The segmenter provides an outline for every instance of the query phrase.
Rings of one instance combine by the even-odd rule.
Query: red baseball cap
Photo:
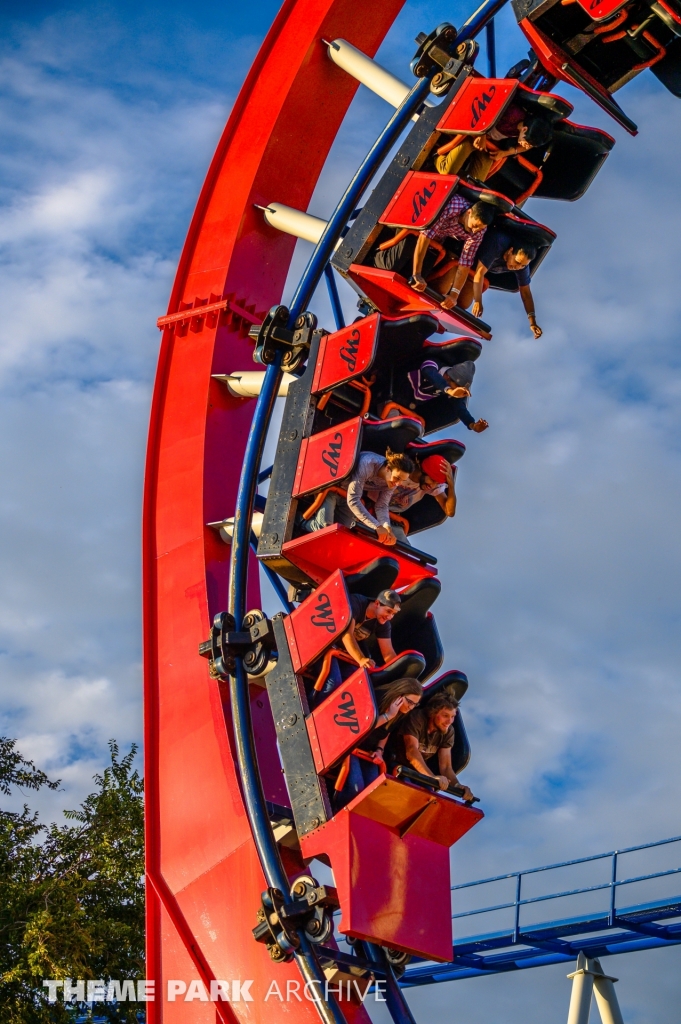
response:
[[[425,458],[421,463],[421,470],[425,473],[436,483],[443,483],[447,480],[446,471],[449,464],[443,456],[433,454]]]

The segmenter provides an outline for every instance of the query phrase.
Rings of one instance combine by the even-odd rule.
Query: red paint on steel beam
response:
[[[160,330],[169,325],[188,321],[195,318],[203,318],[217,312],[228,311],[252,324],[259,326],[263,321],[264,316],[257,316],[228,299],[224,299],[219,301],[191,307],[169,315],[157,318],[157,326]]]
[[[235,765],[227,702],[196,649],[208,634],[211,615],[227,606],[226,584],[229,549],[206,524],[233,514],[239,474],[254,403],[236,399],[210,379],[212,374],[252,368],[252,348],[242,321],[257,322],[259,313],[280,301],[296,240],[268,226],[253,205],[276,200],[305,211],[327,155],[358,85],[330,61],[321,40],[341,36],[372,56],[400,10],[403,0],[383,0],[378,4],[358,4],[353,0],[289,0],[281,9],[247,77],[218,146],[192,219],[169,303],[168,315],[186,313],[189,327],[164,326],[152,407],[147,459],[143,537],[144,553],[145,726],[148,901],[148,977],[156,981],[157,1000],[147,1004],[148,1024],[216,1022],[216,1006],[206,1002],[165,1001],[167,980],[205,978],[252,980],[253,1003],[237,1002],[221,1007],[222,1020],[271,1021],[285,1015],[297,1024],[319,1020],[312,1002],[262,1001],[271,981],[300,980],[296,965],[272,965],[265,948],[250,937],[264,881],[246,816]],[[233,317],[196,315],[193,309],[227,295],[238,299]],[[344,1003],[347,1020],[368,1022],[363,1008]],[[260,604],[255,571],[248,591],[251,607]],[[291,861],[290,871],[302,870],[302,862]]]

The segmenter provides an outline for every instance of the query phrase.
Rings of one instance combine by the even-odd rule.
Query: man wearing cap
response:
[[[428,401],[446,394],[455,404],[454,411],[458,418],[468,429],[480,433],[489,427],[488,422],[482,419],[476,421],[468,410],[467,405],[476,368],[474,361],[469,360],[450,366],[440,366],[433,360],[427,360],[416,370],[409,372],[408,376],[416,401]]]
[[[406,484],[399,485],[393,493],[389,507],[391,512],[401,516],[425,495],[431,495],[449,518],[453,517],[456,511],[455,470],[445,457],[439,455],[431,455],[426,457],[410,476]],[[410,544],[403,526],[397,522],[392,522],[392,530],[399,542]]]
[[[391,621],[400,610],[401,600],[400,596],[395,590],[387,589],[380,592],[375,600],[360,594],[353,594],[349,596],[352,618],[346,631],[341,638],[343,647],[360,668],[374,668],[376,664],[364,644],[371,636],[375,636],[384,663],[396,657],[391,638]],[[335,690],[343,682],[343,670],[337,659],[332,659],[329,674],[321,690],[314,695],[310,695],[311,704],[319,703]]]
[[[371,636],[375,636],[383,662],[388,662],[396,656],[391,639],[391,621],[400,610],[401,600],[400,595],[394,590],[387,589],[380,592],[375,600],[360,594],[350,594],[350,603],[352,619],[347,630],[342,637],[343,646],[360,667],[375,668],[375,662],[369,655],[367,648],[363,645]]]

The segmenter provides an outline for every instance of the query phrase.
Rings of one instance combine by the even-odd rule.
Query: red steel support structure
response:
[[[404,445],[427,425],[397,405],[400,422],[357,415],[303,438],[304,428],[291,429],[314,396],[345,381],[347,370],[333,366],[333,346],[345,344],[349,332],[313,334],[307,370],[296,383],[274,477],[294,439],[301,447],[282,495],[268,498],[269,529],[258,547],[265,569],[321,587],[288,618],[270,623],[280,656],[263,689],[249,694],[242,653],[231,668],[211,657],[212,674],[197,652],[217,614],[228,608],[238,617],[232,636],[241,638],[244,570],[252,496],[279,363],[271,365],[257,406],[236,397],[217,379],[253,367],[253,347],[247,335],[280,302],[295,242],[267,225],[258,211],[272,199],[305,210],[357,85],[328,59],[323,40],[341,37],[373,55],[404,0],[363,7],[345,0],[289,0],[278,14],[240,93],[206,179],[187,238],[166,316],[151,415],[144,513],[145,746],[147,806],[147,976],[157,984],[149,1022],[269,1021],[275,1015],[335,1024],[370,1021],[361,1002],[299,999],[300,980],[322,984],[325,978],[308,942],[334,942],[316,917],[317,931],[290,924],[291,916],[310,922],[307,899],[341,903],[340,929],[357,939],[364,954],[349,964],[337,950],[325,949],[327,971],[363,964],[366,984],[372,975],[385,978],[388,1009],[397,1024],[413,1021],[381,947],[445,961],[451,956],[447,851],[483,814],[423,786],[423,777],[380,775],[334,816],[322,776],[363,753],[352,746],[372,730],[378,713],[368,673],[359,671],[311,715],[298,691],[300,674],[334,639],[325,632],[305,649],[306,619],[337,604],[334,637],[351,617],[344,578],[375,563],[377,543],[335,525],[318,534],[284,542],[287,528],[277,525],[288,500],[311,494],[348,475],[363,438],[402,431]],[[425,96],[429,81],[420,81],[380,135],[324,231],[294,298],[291,326],[325,271],[340,231],[390,146]],[[424,655],[402,646],[388,673],[435,672],[443,653],[428,608],[439,592],[431,555],[409,547],[393,553],[394,585],[403,588],[403,609],[419,606]],[[292,804],[299,843],[296,851],[274,845],[263,792],[272,806]],[[330,859],[338,890],[299,887],[290,895],[284,891],[314,857]],[[445,26],[456,46],[482,29],[506,0],[488,0],[460,30]],[[212,527],[236,513],[230,568],[230,550]],[[480,343],[461,337],[441,346],[476,359]],[[260,606],[257,563],[252,557],[246,608]],[[451,464],[465,449],[457,442],[418,443],[420,453],[442,445]],[[438,326],[435,318],[413,317],[418,344]],[[285,901],[279,917],[259,909],[261,894],[270,885],[268,900]],[[375,354],[381,317],[369,317],[364,328],[377,332],[364,357],[368,366]],[[287,994],[293,1001],[266,1003],[271,981]],[[439,686],[468,685],[452,671],[434,682]],[[272,946],[266,936],[276,920],[285,924]],[[243,985],[257,992],[254,1003],[237,995]],[[347,715],[352,704],[354,741],[348,743]],[[485,325],[469,316],[466,325],[482,334]],[[387,340],[406,323],[385,325]],[[232,999],[214,1002],[229,983]],[[329,471],[328,440],[336,446]]]
[[[332,264],[377,304],[382,315],[364,320],[365,352],[359,328],[311,334],[309,367],[291,386],[288,435],[280,437],[278,468],[289,443],[290,481],[278,506],[270,491],[259,549],[264,568],[310,586],[313,593],[287,619],[273,620],[279,658],[262,690],[248,696],[243,654],[211,674],[199,653],[217,613],[237,608],[230,582],[230,549],[212,527],[234,515],[232,583],[245,563],[252,492],[280,363],[270,365],[258,405],[236,397],[216,378],[253,368],[253,345],[247,334],[281,299],[296,240],[267,225],[260,212],[271,201],[305,211],[358,83],[329,60],[324,40],[343,39],[370,56],[375,53],[405,0],[286,0],[243,85],[206,178],[183,250],[167,313],[159,322],[163,335],[151,414],[144,511],[144,589],[147,905],[147,976],[156,983],[155,1000],[147,1004],[148,1024],[231,1024],[293,1018],[297,1024],[369,1024],[369,1015],[359,1000],[323,1003],[297,997],[302,981],[324,977],[303,941],[294,961],[272,963],[292,935],[302,935],[289,918],[308,913],[307,902],[286,902],[279,921],[290,920],[268,952],[265,933],[277,915],[256,917],[266,887],[273,891],[306,870],[304,858],[330,858],[337,886],[327,901],[340,900],[343,930],[359,941],[367,965],[387,982],[388,1008],[397,1024],[412,1021],[381,947],[444,962],[451,956],[447,849],[483,815],[419,784],[419,774],[380,775],[333,816],[322,776],[342,758],[362,757],[346,729],[349,707],[355,717],[351,736],[368,735],[378,715],[369,671],[356,671],[338,691],[308,715],[298,676],[341,632],[351,617],[346,581],[376,561],[376,540],[337,524],[292,540],[278,523],[293,515],[289,501],[331,488],[350,471],[364,437],[401,426],[404,444],[422,455],[444,445],[450,464],[465,450],[457,441],[423,442],[420,431],[440,429],[397,402],[387,402],[379,420],[367,416],[368,403],[331,428],[303,436],[307,411],[346,379],[371,400],[371,387],[354,379],[375,357],[380,331],[396,331],[408,318],[428,327],[419,344],[445,319],[438,293],[427,294],[426,310],[411,309],[419,295],[397,276],[360,263],[384,226],[411,229],[400,203],[416,208],[413,190],[429,181],[428,198],[464,187],[472,203],[481,190],[450,175],[433,180],[418,171],[435,129],[451,135],[483,132],[446,119],[491,83],[507,101],[513,91],[536,103],[536,93],[518,81],[484,80],[460,59],[457,63],[461,103],[420,117],[416,136],[397,157],[406,175],[397,192],[389,170],[350,229]],[[537,232],[546,251],[555,236],[515,207],[533,193],[570,201],[580,197],[612,147],[610,136],[566,121],[569,104],[546,94],[540,98],[569,143],[589,151],[578,182],[552,184],[548,150],[541,165],[523,162],[532,179],[509,194],[501,165],[487,195],[516,226]],[[343,327],[328,259],[357,198],[430,85],[422,80],[383,132],[327,225],[296,294],[289,328],[326,272],[338,327]],[[432,555],[399,547],[393,550],[394,585],[402,589],[404,610],[413,599],[432,638],[430,654],[398,647],[399,672],[436,671],[443,654],[428,608],[439,592]],[[274,846],[260,782],[271,804],[298,803],[298,852]],[[460,31],[440,25],[457,43],[475,36],[507,0],[486,0]],[[486,325],[459,310],[449,322],[487,338]],[[251,554],[247,609],[260,607],[257,563]],[[428,349],[455,348],[475,360],[481,345],[468,337]],[[340,346],[353,337],[352,370],[343,369]],[[230,984],[231,1000],[210,1001],[218,982]],[[272,982],[293,999],[264,1001]],[[453,670],[436,683],[468,686]],[[328,899],[311,881],[304,900]],[[321,643],[305,629],[327,624]],[[245,644],[238,620],[229,643]],[[249,717],[260,759],[251,754]],[[231,709],[241,725],[236,744]],[[301,791],[312,777],[315,797]],[[289,790],[276,755],[278,741]],[[302,760],[296,745],[301,735],[306,749]],[[329,721],[346,735],[333,737]],[[401,419],[387,419],[391,404]]]
[[[156,982],[156,1002],[146,1004],[149,1022],[204,1022],[271,1019],[279,1013],[310,1022],[320,1019],[312,1001],[275,1006],[242,1002],[166,1001],[167,980],[186,979],[253,979],[255,988],[265,993],[275,970],[279,984],[301,979],[295,963],[273,966],[264,946],[251,940],[254,916],[264,884],[240,789],[225,695],[209,675],[196,647],[208,634],[214,613],[226,607],[229,549],[206,524],[233,514],[240,470],[254,404],[235,399],[210,375],[253,367],[247,332],[280,299],[296,241],[267,226],[253,204],[265,204],[273,194],[291,207],[306,209],[330,148],[358,85],[329,61],[320,40],[341,36],[373,56],[404,2],[384,0],[377,4],[358,4],[352,0],[286,0],[247,77],[218,146],[192,220],[169,303],[168,316],[187,311],[187,317],[165,322],[152,408],[146,475],[144,522],[145,733],[147,813],[147,976]],[[250,574],[249,607],[260,606],[256,571]],[[349,1003],[345,1015],[367,1021],[365,1011]]]

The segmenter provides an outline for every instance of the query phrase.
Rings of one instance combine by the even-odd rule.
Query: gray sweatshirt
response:
[[[354,517],[367,527],[374,529],[379,525],[389,527],[389,504],[395,489],[389,488],[383,477],[378,476],[378,472],[386,463],[385,457],[369,452],[361,452],[352,475],[349,479],[347,491],[347,503]],[[362,500],[364,491],[371,491],[375,501],[376,519],[368,512]]]

